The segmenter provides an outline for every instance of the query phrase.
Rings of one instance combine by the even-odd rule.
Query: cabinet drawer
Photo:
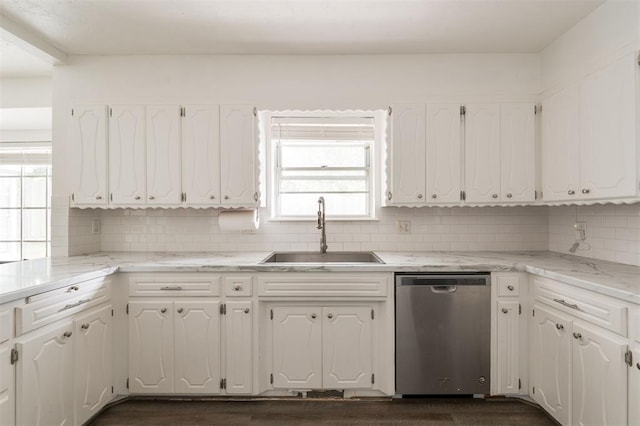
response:
[[[81,289],[71,294],[64,293],[20,306],[16,308],[16,334],[19,335],[30,331],[106,302],[111,299],[109,280],[99,279],[85,284]]]
[[[497,294],[499,298],[500,297],[519,296],[520,292],[520,274],[514,274],[502,273],[496,275]]]
[[[244,277],[224,277],[224,289],[225,295],[229,297],[238,296],[252,296],[252,285],[253,281],[252,277],[242,276]]]
[[[131,277],[129,283],[129,296],[136,296],[220,296],[220,277],[217,275],[197,274],[165,274],[139,275]]]
[[[546,303],[557,309],[598,325],[606,329],[627,337],[627,326],[628,308],[624,304],[606,296],[593,293],[566,285],[549,279],[536,277],[534,281],[535,288],[534,297],[538,300]]]
[[[38,302],[45,300],[51,300],[62,295],[73,296],[80,294],[85,291],[94,291],[97,286],[105,285],[106,278],[104,277],[94,279],[77,283],[75,284],[49,291],[33,295],[26,298],[26,303],[28,304]]]
[[[377,274],[358,274],[350,275],[318,274],[311,273],[307,274],[272,275],[262,275],[258,277],[258,296],[322,296],[326,297],[365,296],[383,297],[387,295],[388,276]]]
[[[0,344],[1,344],[7,341],[12,337],[13,331],[13,310],[7,310],[5,311],[0,311]]]

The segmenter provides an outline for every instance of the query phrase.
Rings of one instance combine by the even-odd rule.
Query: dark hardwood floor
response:
[[[528,425],[555,425],[554,421],[537,407],[513,399],[493,398],[485,400],[456,398],[452,399],[412,398],[411,399],[375,400],[310,399],[248,400],[199,400],[191,401],[169,400],[128,400],[110,407],[92,421],[91,425],[288,425],[300,426],[313,424],[330,425]]]

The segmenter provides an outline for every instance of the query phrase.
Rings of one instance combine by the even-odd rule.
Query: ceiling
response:
[[[0,0],[0,13],[69,55],[188,54],[348,54],[423,53],[530,53],[539,52],[605,0],[278,0]],[[23,63],[29,59],[6,50],[2,44],[3,62],[14,56]]]

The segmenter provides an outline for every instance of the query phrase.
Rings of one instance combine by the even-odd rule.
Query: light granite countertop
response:
[[[167,253],[111,252],[61,258],[47,258],[0,265],[0,303],[14,301],[31,295],[117,272],[234,272],[243,271],[266,272],[399,272],[522,271],[554,279],[573,285],[634,303],[640,304],[640,267],[633,266],[544,251],[536,252],[376,252],[385,264],[259,264],[269,252],[203,253]]]

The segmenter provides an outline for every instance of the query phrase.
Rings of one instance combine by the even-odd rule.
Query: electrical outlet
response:
[[[573,226],[574,230],[575,238],[578,241],[583,241],[586,239],[587,223],[583,222],[575,222]]]
[[[397,233],[400,234],[410,234],[411,232],[411,221],[407,220],[398,220],[397,223]]]
[[[101,223],[99,219],[93,219],[91,223],[91,232],[92,234],[96,234],[100,233],[101,227]]]

